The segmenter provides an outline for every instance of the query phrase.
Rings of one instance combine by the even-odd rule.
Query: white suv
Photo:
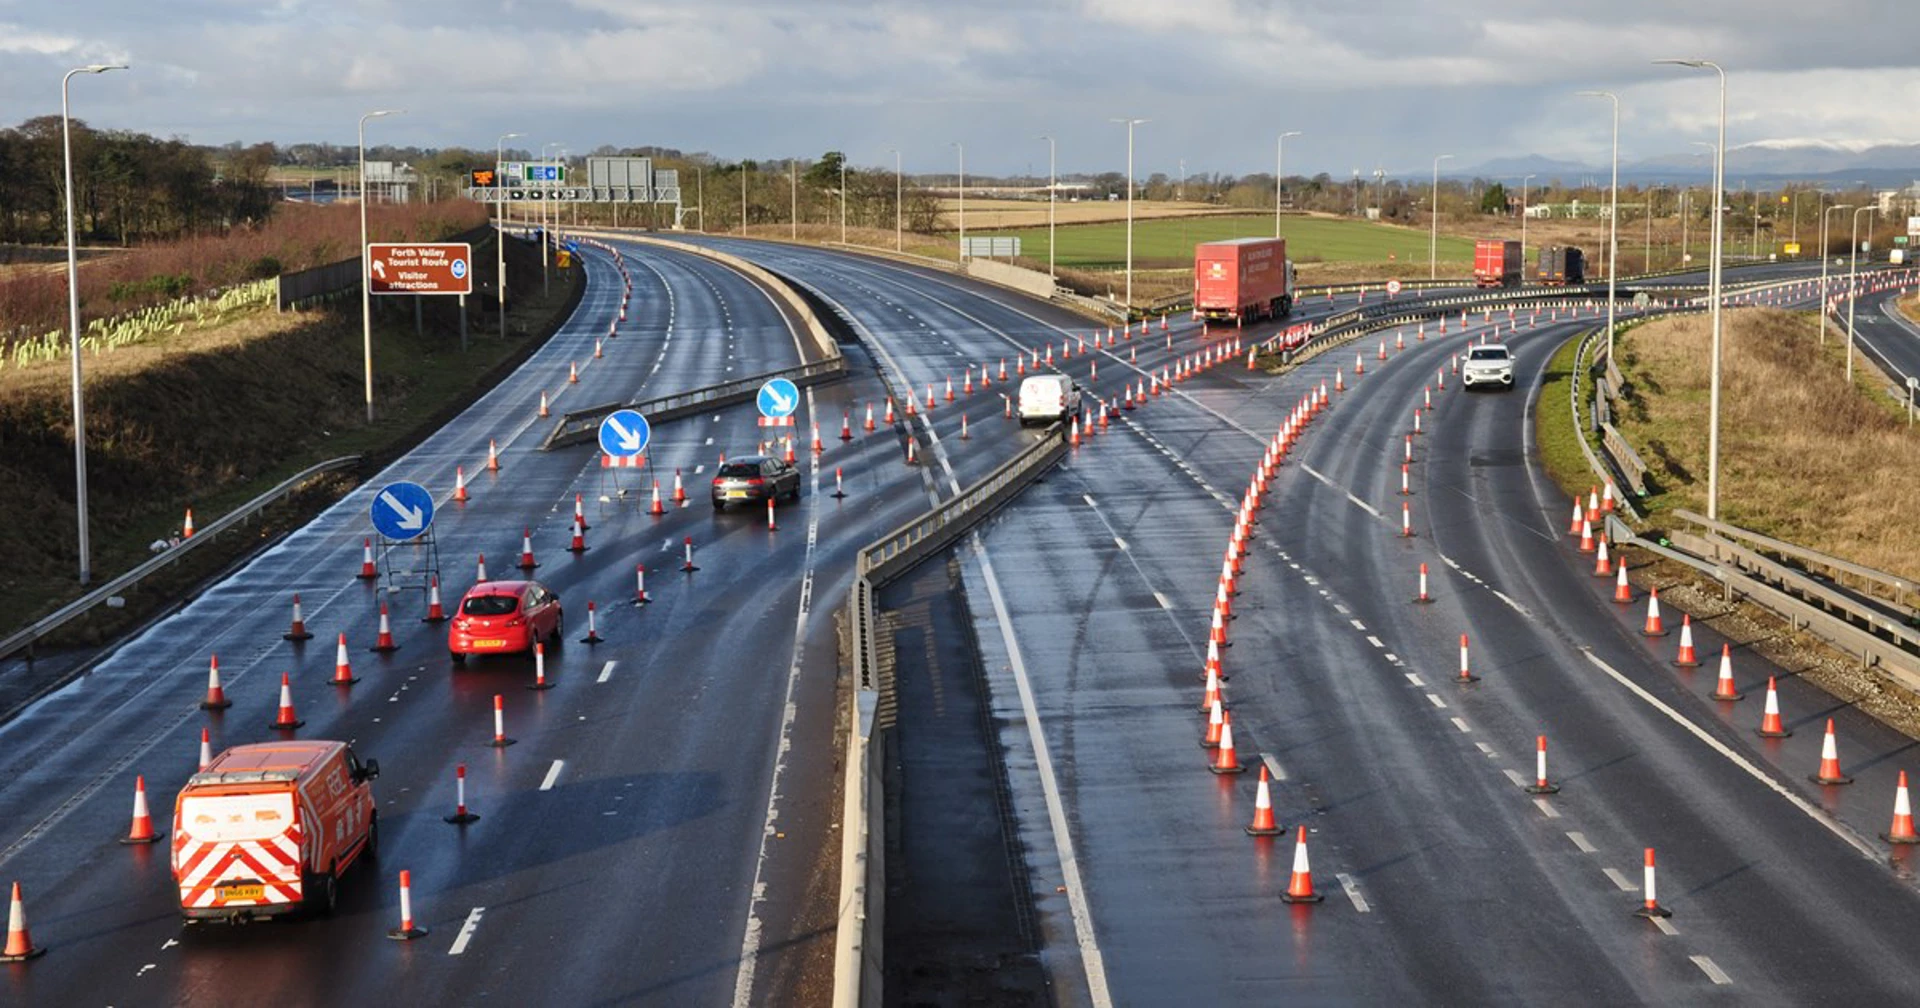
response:
[[[1513,386],[1513,358],[1507,346],[1494,344],[1473,345],[1469,350],[1462,371],[1462,382],[1464,387],[1470,389],[1481,386],[1493,385],[1508,390]]]

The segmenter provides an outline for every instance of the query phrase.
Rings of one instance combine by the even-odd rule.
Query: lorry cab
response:
[[[1040,374],[1027,376],[1020,385],[1016,408],[1019,421],[1023,427],[1033,423],[1049,423],[1063,421],[1080,414],[1080,389],[1069,376],[1058,374]]]
[[[370,782],[380,773],[376,760],[361,761],[346,743],[334,741],[293,741],[236,746],[220,753],[202,770],[191,777],[176,799],[172,838],[172,866],[183,916],[190,921],[217,919],[236,921],[284,914],[303,909],[327,914],[335,906],[339,873],[377,850],[377,812]]]

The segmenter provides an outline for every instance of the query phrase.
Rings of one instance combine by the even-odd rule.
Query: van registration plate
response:
[[[221,887],[221,896],[226,902],[247,901],[259,902],[265,899],[264,885],[258,884],[246,884],[242,885],[229,885]]]

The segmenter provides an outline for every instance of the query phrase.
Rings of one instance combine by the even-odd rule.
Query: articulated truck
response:
[[[1520,284],[1523,270],[1522,255],[1520,242],[1511,240],[1477,240],[1475,250],[1474,278],[1476,287],[1512,287]]]
[[[1286,241],[1282,238],[1242,238],[1197,244],[1195,251],[1193,317],[1204,325],[1217,322],[1240,326],[1263,319],[1281,317],[1291,312],[1296,292],[1296,271],[1286,255]]]
[[[1576,285],[1585,283],[1583,251],[1575,246],[1544,246],[1540,251],[1537,264],[1536,279],[1538,283],[1550,286]]]

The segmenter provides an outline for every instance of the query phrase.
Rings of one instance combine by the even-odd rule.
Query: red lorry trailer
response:
[[[1291,312],[1296,290],[1294,265],[1287,259],[1285,238],[1242,238],[1197,244],[1195,251],[1194,292],[1194,317],[1204,324],[1218,322],[1240,326],[1266,318],[1278,318]]]
[[[1520,242],[1511,240],[1477,240],[1475,250],[1474,278],[1476,287],[1504,287],[1517,286],[1521,281],[1523,268]]]

